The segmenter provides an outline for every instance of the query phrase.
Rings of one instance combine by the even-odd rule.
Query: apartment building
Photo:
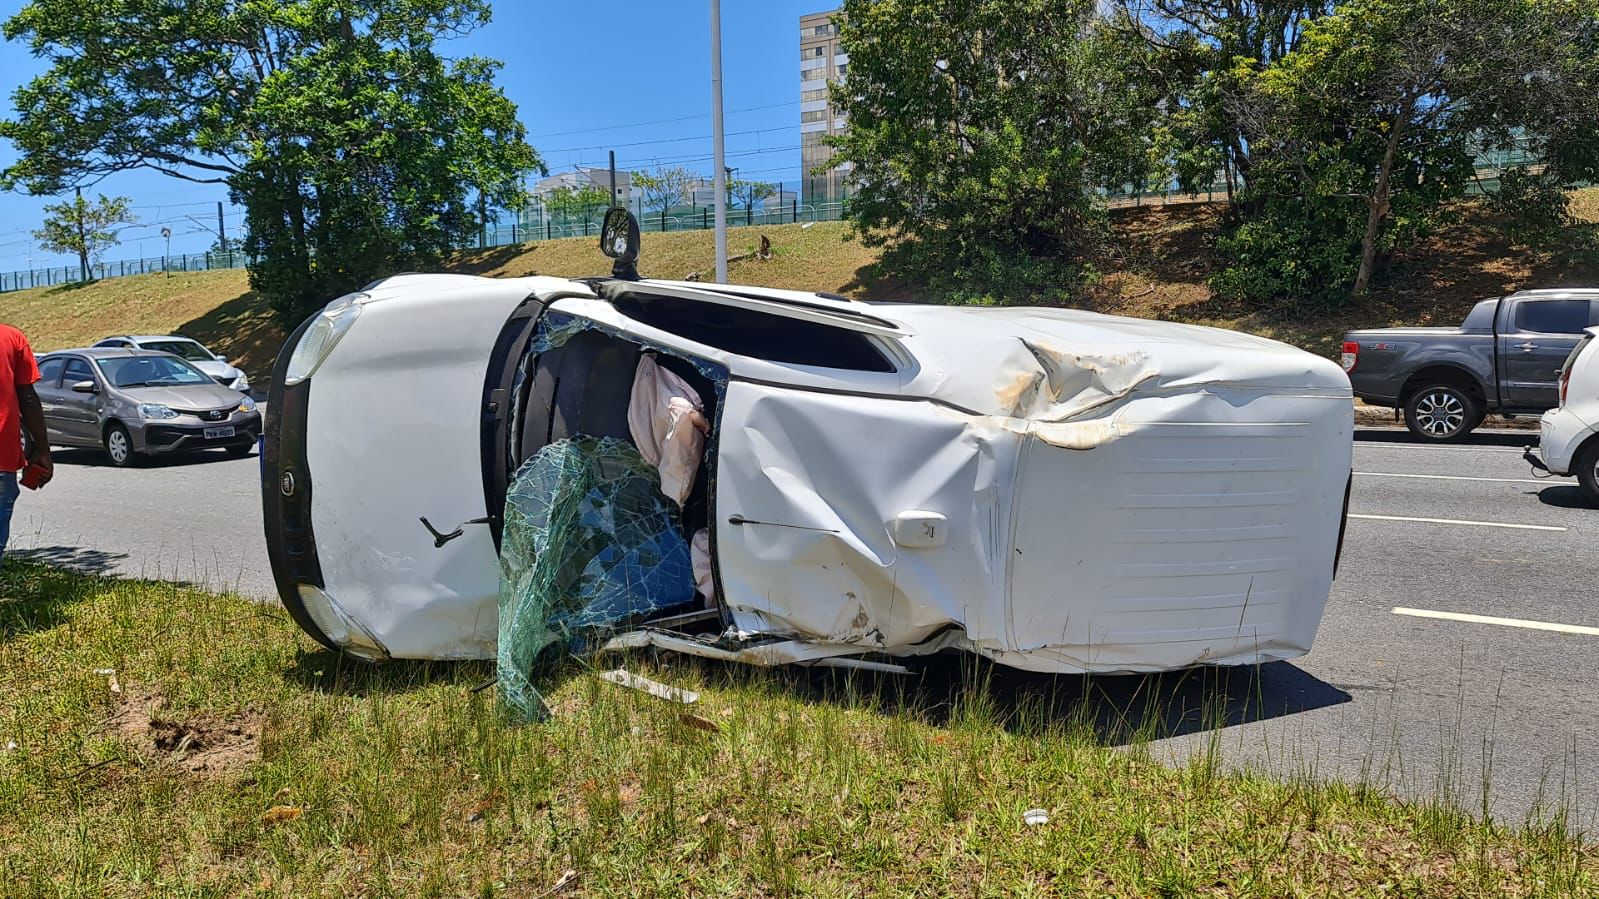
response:
[[[801,203],[811,204],[835,201],[843,197],[843,177],[848,165],[829,168],[819,175],[816,170],[827,165],[835,152],[823,142],[827,136],[841,134],[847,128],[845,117],[836,114],[829,100],[828,85],[847,77],[848,55],[841,49],[836,26],[832,21],[838,10],[803,15],[800,19],[801,151],[802,176]]]

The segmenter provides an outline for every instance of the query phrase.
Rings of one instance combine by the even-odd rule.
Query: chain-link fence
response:
[[[607,207],[600,203],[584,209],[549,209],[536,197],[522,210],[498,210],[487,216],[491,223],[465,242],[462,249],[494,247],[574,237],[597,237]],[[777,184],[773,196],[758,202],[754,208],[729,204],[727,220],[730,227],[842,220],[846,201],[807,203],[789,186]],[[188,272],[245,267],[249,258],[240,251],[212,252],[94,263],[89,267],[92,280],[161,272]],[[642,197],[636,194],[624,203],[640,221],[643,232],[706,230],[714,228],[714,208],[708,203],[677,205],[665,210],[647,205]],[[0,273],[0,293],[39,287],[78,283],[83,279],[78,264]]]
[[[200,271],[243,267],[248,259],[241,251],[210,252],[91,263],[89,267],[91,279],[100,279],[147,273]],[[82,272],[79,264],[0,273],[0,293],[46,286],[76,283],[82,281]]]

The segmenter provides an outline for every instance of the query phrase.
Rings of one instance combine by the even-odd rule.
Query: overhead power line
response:
[[[592,128],[553,132],[536,135],[530,135],[530,139],[535,139],[583,134],[648,126],[709,118],[709,112],[687,116],[642,122],[600,126]],[[727,115],[800,105],[801,100],[789,101],[789,102],[750,107],[727,111]]]

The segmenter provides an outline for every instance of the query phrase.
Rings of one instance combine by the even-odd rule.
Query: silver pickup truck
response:
[[[1524,291],[1479,302],[1459,327],[1386,328],[1351,331],[1343,338],[1342,361],[1355,395],[1368,403],[1402,409],[1407,427],[1420,438],[1441,442],[1457,441],[1478,426],[1488,412],[1507,415],[1538,414],[1557,405],[1559,370],[1588,327],[1599,325],[1599,289],[1557,289]]]

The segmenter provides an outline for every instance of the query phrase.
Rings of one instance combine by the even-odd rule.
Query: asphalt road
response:
[[[1599,523],[1599,509],[1584,507],[1570,479],[1534,480],[1518,449],[1535,431],[1479,435],[1469,447],[1416,446],[1402,431],[1364,430],[1357,435],[1354,488],[1343,562],[1315,645],[1308,657],[1220,677],[1229,699],[1217,706],[1214,685],[1192,689],[1199,677],[1151,691],[1138,678],[1100,679],[1093,688],[1120,703],[1130,694],[1154,695],[1175,736],[1155,744],[1154,752],[1180,758],[1218,746],[1227,760],[1294,775],[1361,780],[1410,798],[1441,799],[1512,822],[1564,805],[1575,827],[1599,830],[1599,631]],[[113,470],[94,453],[61,451],[54,485],[19,502],[11,545],[40,557],[114,574],[182,580],[269,600],[274,595],[261,531],[256,459],[176,461],[136,470]],[[1514,621],[1421,617],[1437,613]],[[1084,695],[1070,684],[1059,693]],[[1196,710],[1203,700],[1221,709]],[[1217,732],[1212,714],[1228,723]]]
[[[262,599],[275,598],[261,520],[258,454],[232,460],[220,451],[152,461],[137,469],[115,469],[99,452],[60,448],[54,451],[56,475],[52,483],[38,493],[23,491],[14,513],[9,551],[90,571],[133,577],[179,581]]]

